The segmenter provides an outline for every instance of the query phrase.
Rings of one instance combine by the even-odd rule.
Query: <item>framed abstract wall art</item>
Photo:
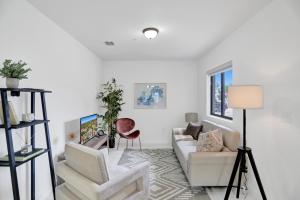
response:
[[[166,100],[167,96],[166,90],[167,92],[167,84],[165,83],[135,83],[134,88],[135,92],[134,90],[135,95],[134,98],[134,108],[139,109],[165,109],[167,105],[166,106],[167,102]]]

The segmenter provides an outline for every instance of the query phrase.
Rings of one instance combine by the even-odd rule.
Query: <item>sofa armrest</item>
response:
[[[186,130],[186,128],[173,128],[172,130],[172,134],[175,135],[182,135]]]
[[[138,190],[144,192],[144,196],[148,196],[149,184],[149,163],[143,163],[135,167],[130,169],[127,173],[123,174],[116,178],[112,179],[105,183],[100,185],[88,179],[71,168],[67,165],[65,161],[64,161],[57,164],[56,172],[58,176],[65,180],[66,183],[74,188],[87,197],[91,200],[107,200],[116,193],[122,190],[126,186],[136,181],[137,186]]]
[[[227,186],[233,167],[236,158],[237,152],[193,152],[188,154],[187,173],[187,177],[192,187],[193,186]],[[233,183],[236,184],[236,182]]]
[[[237,155],[237,152],[193,152],[189,154],[189,163],[192,164],[229,164],[234,163],[235,160]]]

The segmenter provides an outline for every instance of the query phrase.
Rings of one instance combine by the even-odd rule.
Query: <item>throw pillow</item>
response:
[[[223,149],[223,145],[222,132],[218,129],[208,132],[204,133],[201,133],[199,136],[197,146],[197,151],[204,152],[219,152]]]
[[[203,128],[203,126],[198,124],[193,123],[189,123],[187,127],[185,133],[184,131],[184,135],[190,135],[192,136],[194,140],[198,140],[198,137]]]

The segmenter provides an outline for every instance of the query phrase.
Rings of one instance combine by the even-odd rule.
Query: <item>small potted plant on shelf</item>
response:
[[[106,109],[106,111],[104,114],[99,116],[103,119],[102,123],[102,127],[103,129],[108,131],[109,147],[114,149],[115,145],[115,139],[116,133],[115,122],[117,119],[119,114],[122,109],[121,108],[124,103],[123,100],[123,90],[119,87],[121,86],[117,85],[116,80],[113,78],[111,82],[109,80],[107,83],[103,84],[103,91],[99,92],[96,98],[102,101],[103,105],[102,107]]]
[[[24,67],[28,64],[22,61],[14,62],[11,60],[7,59],[3,62],[3,66],[0,70],[0,76],[3,76],[1,77],[6,78],[6,84],[7,88],[18,88],[19,84],[19,80],[23,79],[27,79],[27,73],[32,70],[30,68],[26,68]]]

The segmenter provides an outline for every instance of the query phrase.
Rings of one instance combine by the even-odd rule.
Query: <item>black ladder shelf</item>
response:
[[[45,93],[51,93],[51,91],[47,91],[42,89],[24,88],[10,89],[12,88],[0,88],[1,96],[2,108],[3,112],[4,124],[0,126],[0,128],[4,128],[6,137],[7,148],[9,161],[0,161],[0,167],[10,167],[11,180],[13,192],[14,200],[20,200],[20,197],[18,183],[16,167],[17,167],[27,162],[31,161],[31,200],[35,200],[35,158],[47,153],[49,162],[51,178],[53,195],[54,199],[55,200],[55,188],[56,184],[54,170],[49,132],[49,128],[47,114],[45,98]],[[47,148],[44,149],[44,151],[25,161],[19,162],[15,160],[14,150],[12,136],[12,129],[17,129],[26,127],[30,127],[31,143],[33,150],[35,147],[35,125],[39,124],[44,124],[45,133]],[[8,92],[10,92],[12,96],[20,96],[20,92],[26,92],[31,93],[31,113],[35,113],[35,94],[40,92],[41,101],[42,105],[43,119],[41,120],[35,120],[31,122],[22,122],[17,125],[11,125],[10,121],[8,100],[7,95]]]

